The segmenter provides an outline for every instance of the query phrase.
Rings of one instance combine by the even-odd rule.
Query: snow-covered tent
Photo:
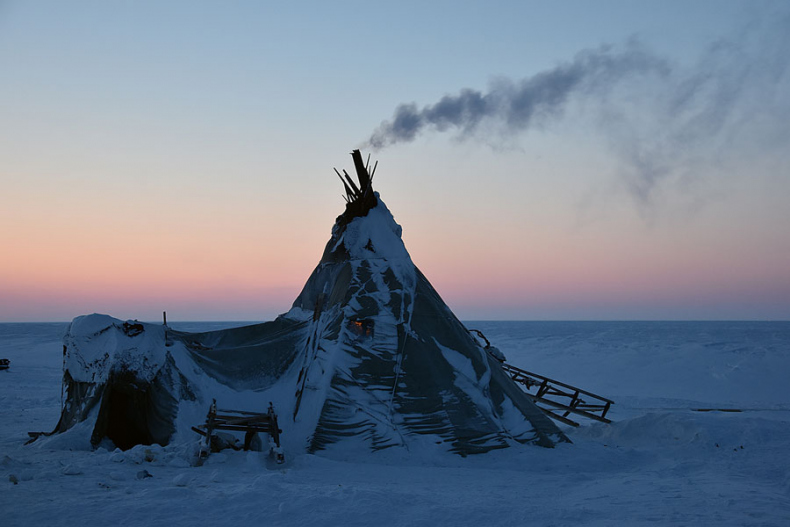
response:
[[[227,406],[263,411],[271,400],[279,413],[285,448],[317,451],[348,446],[374,451],[392,447],[449,451],[465,455],[527,442],[548,447],[568,439],[502,370],[498,362],[480,347],[413,263],[401,239],[401,228],[371,185],[371,176],[358,150],[352,153],[359,185],[345,173],[341,176],[347,193],[346,211],[337,218],[322,258],[290,310],[272,322],[205,333],[182,333],[161,325],[118,320],[100,314],[75,318],[64,339],[64,379],[66,398],[56,433],[79,427],[94,446],[108,439],[121,448],[145,444],[195,440],[190,427],[201,422],[212,398]]]

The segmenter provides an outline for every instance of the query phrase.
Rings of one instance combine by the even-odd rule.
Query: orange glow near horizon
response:
[[[329,234],[331,221],[320,221],[310,215],[290,218],[286,226],[239,220],[236,210],[213,211],[226,219],[221,224],[208,217],[192,217],[186,222],[173,210],[150,217],[142,227],[130,218],[111,214],[107,223],[69,219],[53,223],[42,216],[0,233],[4,247],[13,247],[0,262],[0,320],[64,320],[89,312],[105,312],[125,318],[157,319],[167,309],[172,320],[203,319],[265,320],[288,310],[319,260]],[[758,304],[761,298],[777,305],[776,296],[788,289],[783,257],[754,258],[754,250],[736,250],[726,244],[695,245],[695,238],[648,236],[636,228],[633,233],[602,232],[568,233],[557,227],[525,227],[511,221],[492,229],[493,221],[481,225],[467,218],[423,216],[421,228],[404,225],[404,240],[418,266],[459,316],[466,318],[527,318],[556,317],[628,318],[633,307],[636,318],[650,316],[646,306],[657,306],[656,313],[697,306],[702,314],[707,306],[725,306]],[[254,217],[257,211],[245,211],[242,216]],[[322,213],[333,219],[328,205]],[[274,210],[274,217],[288,214]]]
[[[213,184],[186,190],[173,185],[155,189],[84,183],[58,190],[13,181],[14,200],[2,196],[0,246],[5,249],[0,260],[0,320],[65,320],[94,310],[126,318],[155,319],[166,309],[173,320],[265,320],[288,310],[320,258],[335,218],[343,210],[335,182],[324,174],[311,179],[307,188],[295,181],[273,193],[263,182],[252,191]],[[784,294],[790,298],[790,252],[783,229],[755,221],[729,201],[709,207],[707,215],[690,222],[669,223],[652,228],[640,221],[622,221],[623,211],[583,227],[575,227],[555,195],[536,195],[528,208],[520,191],[501,197],[507,189],[487,188],[493,194],[444,199],[445,189],[433,183],[429,195],[409,191],[421,178],[404,169],[410,179],[383,179],[384,199],[403,228],[404,242],[414,261],[461,318],[758,318],[788,311],[787,300],[776,300]]]

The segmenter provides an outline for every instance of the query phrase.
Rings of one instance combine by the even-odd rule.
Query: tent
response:
[[[401,229],[371,184],[373,174],[357,149],[352,154],[357,180],[338,172],[346,193],[346,209],[336,220],[322,258],[289,311],[272,322],[203,333],[178,332],[163,325],[117,320],[102,314],[75,318],[64,338],[64,373],[65,401],[56,433],[80,428],[94,446],[109,440],[117,447],[194,440],[189,428],[199,422],[212,399],[241,408],[263,409],[272,401],[278,413],[286,448],[316,451],[351,448],[358,452],[391,448],[440,450],[465,455],[527,442],[548,447],[568,440],[557,427],[505,373],[498,362],[479,345],[413,263],[401,239]]]

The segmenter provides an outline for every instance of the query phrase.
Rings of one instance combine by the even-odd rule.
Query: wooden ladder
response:
[[[605,423],[612,423],[605,417],[614,401],[608,399],[570,385],[511,365],[506,363],[502,363],[502,368],[527,394],[534,401],[538,407],[554,419],[572,426],[579,426],[579,424],[567,417],[572,414]]]

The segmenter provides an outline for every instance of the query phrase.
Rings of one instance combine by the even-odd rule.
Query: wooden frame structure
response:
[[[554,419],[572,426],[580,425],[567,417],[572,414],[607,423],[612,422],[605,417],[614,401],[608,399],[559,381],[504,363],[502,367],[512,380],[521,386],[541,410]]]
[[[574,427],[580,425],[567,417],[571,414],[577,415],[606,423],[612,422],[605,417],[614,401],[608,399],[559,381],[507,364],[504,357],[498,349],[494,347],[481,331],[476,329],[468,329],[468,331],[484,342],[483,345],[478,339],[478,344],[501,364],[502,369],[507,373],[512,380],[520,386],[539,408],[545,412],[549,417]],[[585,396],[588,400],[582,399],[581,395]]]
[[[278,464],[284,462],[284,457],[280,447],[280,435],[283,431],[278,427],[277,416],[271,402],[266,413],[261,413],[224,409],[218,409],[214,398],[207,415],[206,423],[197,427],[192,427],[193,431],[203,436],[200,450],[198,463],[201,464],[209,455],[211,451],[213,433],[218,430],[237,431],[245,432],[243,450],[249,450],[254,436],[260,432],[268,434],[276,446],[271,450]],[[239,447],[230,446],[239,451]]]
[[[351,154],[359,183],[358,186],[347,172],[343,169],[342,173],[335,168],[334,170],[340,179],[344,186],[345,193],[343,197],[346,203],[346,209],[337,220],[340,225],[345,225],[354,218],[365,216],[367,212],[377,205],[378,201],[372,187],[372,180],[377,167],[377,161],[370,170],[370,156],[368,156],[367,162],[363,161],[361,152],[354,149]]]

